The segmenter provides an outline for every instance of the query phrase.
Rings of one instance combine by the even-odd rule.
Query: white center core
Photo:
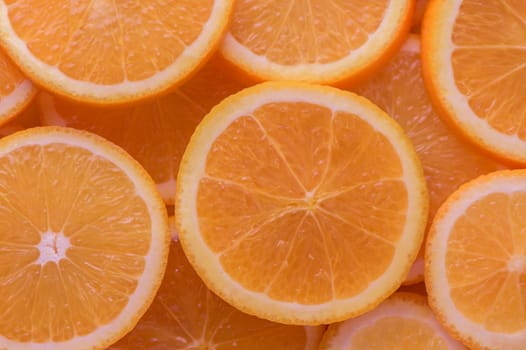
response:
[[[525,270],[526,266],[526,256],[513,255],[510,259],[508,263],[508,271],[513,272],[522,272]]]
[[[62,232],[58,233],[48,231],[41,235],[41,240],[37,247],[40,251],[40,255],[36,263],[40,264],[44,264],[48,262],[54,262],[56,263],[60,260],[66,257],[66,253],[67,249],[71,246],[69,239]]]

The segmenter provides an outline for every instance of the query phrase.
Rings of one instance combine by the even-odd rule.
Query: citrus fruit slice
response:
[[[0,137],[4,137],[13,133],[19,131],[32,127],[40,126],[39,107],[38,108],[37,98],[34,98],[22,111],[4,124],[0,125]]]
[[[526,106],[525,102],[526,96],[526,1],[490,0],[482,2],[475,0],[431,0],[428,6],[422,28],[423,73],[430,95],[439,113],[464,136],[482,149],[502,159],[515,163],[526,164]]]
[[[526,309],[524,303],[526,296],[526,248],[524,232],[526,213],[526,170],[503,170],[480,177],[464,185],[447,199],[438,211],[430,231],[426,251],[426,265],[425,278],[431,306],[447,328],[467,345],[474,349],[516,350],[523,349],[526,342]]]
[[[56,0],[51,4],[46,1],[29,0],[17,1],[0,1],[0,40],[10,56],[32,80],[56,94],[80,101],[96,104],[121,104],[156,96],[181,83],[200,67],[213,53],[226,29],[232,8],[233,0],[211,0],[195,1],[187,0],[139,3],[122,0],[110,1],[79,0],[73,4],[68,0]]]
[[[152,180],[136,161],[119,148],[98,136],[68,128],[40,127],[15,133],[0,140],[0,252],[0,349],[102,349],[116,341],[133,328],[150,304],[161,282],[167,259],[170,238],[165,208]]]
[[[421,77],[420,48],[420,40],[418,36],[413,34],[408,39],[400,51],[386,67],[371,79],[353,90],[369,99],[385,111],[399,123],[412,141],[423,166],[430,194],[429,223],[441,203],[461,184],[480,175],[494,171],[503,167],[485,155],[450,131],[433,109]],[[423,280],[423,254],[420,254],[405,282],[417,282]]]
[[[422,170],[412,145],[399,126],[381,110],[364,98],[335,88],[291,82],[268,82],[244,90],[226,99],[213,109],[198,126],[183,156],[178,176],[175,210],[182,245],[191,263],[211,290],[239,309],[262,318],[289,324],[322,324],[344,319],[371,309],[399,287],[416,255],[422,240],[427,216],[428,199]]]
[[[410,28],[414,4],[414,0],[387,0],[371,2],[356,0],[339,1],[325,0],[295,1],[272,0],[256,3],[249,0],[240,0],[235,2],[232,22],[220,48],[222,55],[235,66],[257,80],[293,80],[327,84],[334,84],[343,80],[352,81],[358,80],[381,66],[398,50]]]
[[[23,110],[31,102],[37,91],[30,80],[28,79],[2,50],[0,50],[0,125],[5,123]]]
[[[128,107],[122,107],[110,109],[77,104],[43,93],[39,99],[43,125],[58,125],[87,130],[100,135],[122,147],[144,166],[155,181],[162,196],[167,204],[174,204],[176,177],[180,160],[189,139],[200,120],[211,108],[225,97],[240,90],[245,86],[232,79],[223,71],[220,63],[213,59],[193,78],[173,93],[149,102]]]
[[[192,268],[184,254],[175,231],[172,226],[172,238],[166,272],[160,289],[150,308],[132,332],[111,347],[110,350],[184,349],[189,350],[212,349],[221,350],[238,349],[263,350],[316,350],[325,327],[321,326],[308,327],[284,325],[264,320],[245,314],[226,303],[207,288]]]
[[[362,316],[339,323],[331,325],[325,334],[319,349],[324,350],[405,350],[409,349],[442,350],[462,350],[466,349],[462,344],[450,337],[435,318],[424,296],[411,293],[396,293],[372,311]]]

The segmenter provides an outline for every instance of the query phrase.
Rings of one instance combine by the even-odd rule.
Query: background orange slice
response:
[[[4,52],[0,49],[0,125],[8,121],[23,110],[31,101],[35,95],[37,91],[30,80],[25,77],[25,76]]]
[[[189,139],[200,120],[213,106],[227,96],[242,89],[245,85],[233,79],[224,68],[220,60],[212,59],[197,75],[173,93],[150,102],[134,106],[108,109],[76,104],[44,93],[39,99],[41,110],[42,124],[47,125],[58,125],[87,130],[96,133],[121,146],[142,164],[153,178],[166,203],[174,204],[176,178],[180,160]]]
[[[420,50],[420,38],[413,33],[405,43],[401,50],[389,64],[373,78],[353,90],[369,99],[384,110],[402,126],[413,143],[423,166],[430,194],[429,223],[444,200],[463,183],[480,175],[502,168],[497,162],[480,153],[480,151],[455,135],[441,120],[433,109],[425,88],[421,75]],[[422,251],[407,279],[407,283],[422,281],[424,268]]]
[[[6,0],[0,2],[0,38],[8,53],[31,79],[56,94],[76,100],[99,104],[121,104],[156,96],[181,83],[206,62],[213,52],[226,29],[233,4],[233,0],[203,0],[198,2],[189,0],[139,3],[120,0],[112,1],[98,1],[80,0],[73,4],[68,0],[43,1],[39,0],[16,1]]]
[[[102,349],[115,341],[131,330],[150,304],[161,282],[168,254],[169,240],[168,224],[164,204],[155,189],[155,185],[138,163],[118,147],[95,135],[66,128],[45,127],[29,129],[0,139],[0,221],[0,349]]]
[[[175,211],[182,244],[190,261],[210,289],[241,310],[271,320],[294,324],[316,324],[334,322],[368,311],[399,287],[416,255],[423,237],[427,212],[428,199],[422,170],[410,141],[396,123],[378,108],[364,98],[334,88],[298,83],[274,82],[248,88],[224,100],[205,117],[196,130],[186,150],[179,170]]]
[[[235,4],[232,24],[224,39],[220,51],[226,59],[257,80],[294,80],[328,84],[332,84],[345,80],[355,81],[377,69],[391,57],[401,45],[410,28],[414,4],[414,0],[385,0],[370,2],[355,0],[340,1],[326,0],[292,1],[272,0],[255,3],[249,0],[238,0]]]
[[[274,323],[245,314],[226,303],[209,290],[194,271],[185,256],[178,240],[177,234],[173,228],[167,269],[163,282],[151,307],[132,332],[108,350],[131,350],[176,349],[197,350],[207,348],[220,350],[239,349],[262,350],[316,350],[325,327],[313,327],[291,326]]]
[[[328,330],[325,334],[319,349],[324,350],[407,350],[467,350],[462,344],[452,338],[441,326],[434,316],[424,296],[411,293],[396,293],[371,312],[361,316],[341,323],[330,325]]]

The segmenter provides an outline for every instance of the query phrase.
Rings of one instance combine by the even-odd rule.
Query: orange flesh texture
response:
[[[476,115],[488,122],[496,130],[507,135],[515,135],[522,140],[526,140],[526,124],[524,120],[526,113],[526,100],[522,94],[526,89],[526,1],[516,1],[488,0],[483,2],[476,0],[464,0],[462,4],[453,29],[452,41],[455,46],[451,60],[456,84],[461,93],[467,97],[469,105]]]
[[[366,97],[385,111],[401,125],[413,143],[423,167],[430,196],[429,218],[428,222],[429,226],[437,210],[447,197],[463,183],[480,175],[488,173],[502,168],[500,164],[479,152],[475,148],[461,140],[448,128],[434,111],[424,85],[421,73],[420,54],[419,50],[401,50],[385,68],[374,77],[354,90],[358,93]],[[423,258],[422,250],[418,257]]]
[[[399,123],[412,141],[424,169],[430,196],[429,218],[433,218],[438,208],[450,194],[465,182],[478,176],[497,170],[503,167],[493,160],[479,153],[476,149],[465,143],[449,130],[434,111],[426,91],[421,74],[420,54],[418,50],[413,51],[408,50],[399,52],[386,68],[366,83],[353,90],[369,99],[385,111]]]
[[[378,29],[389,3],[389,0],[380,0],[368,1],[366,5],[359,1],[314,0],[290,1],[271,0],[264,3],[248,0],[243,0],[235,2],[233,21],[230,27],[230,33],[237,41],[257,55],[266,56],[270,61],[284,65],[291,65],[321,63],[328,63],[340,60],[361,47],[369,40],[368,36]]]
[[[180,160],[188,142],[195,128],[204,115],[216,104],[229,95],[242,89],[245,85],[232,79],[223,72],[221,63],[213,58],[196,76],[171,94],[153,101],[131,107],[109,109],[75,104],[59,98],[53,98],[54,111],[43,108],[43,122],[48,125],[58,124],[85,130],[96,133],[121,146],[145,168],[157,184],[162,184],[171,180],[175,181],[179,167]],[[59,115],[59,120],[55,120],[50,113],[55,112]],[[173,197],[164,198],[167,203],[173,203]]]
[[[428,325],[424,322],[406,317],[402,317],[391,316],[377,320],[374,324],[360,330],[356,331],[352,338],[352,346],[344,350],[364,350],[368,349],[383,350],[400,350],[415,349],[438,350],[448,350],[449,348],[445,340],[437,334],[436,330],[432,326]]]
[[[386,138],[357,116],[341,111],[334,112],[323,106],[300,102],[267,103],[253,111],[252,115],[243,116],[232,122],[214,142],[207,158],[206,174],[200,181],[197,196],[197,209],[201,234],[211,250],[219,255],[221,265],[232,278],[249,290],[265,293],[275,300],[308,304],[318,304],[337,298],[349,298],[358,294],[383,273],[392,260],[396,243],[403,229],[408,201],[408,194],[402,179],[402,167],[393,147]]]
[[[148,251],[150,243],[150,223],[148,210],[144,201],[135,195],[135,187],[124,173],[110,162],[82,149],[60,143],[45,145],[31,145],[20,147],[0,158],[0,219],[2,223],[0,230],[0,299],[6,307],[0,311],[0,333],[9,339],[21,342],[66,341],[78,335],[85,335],[112,321],[127,304],[129,296],[135,289],[145,265],[144,257]],[[60,241],[66,239],[70,245],[61,259],[39,262],[39,243],[54,256],[60,257]],[[52,242],[45,243],[43,239],[46,235],[55,237]]]
[[[523,232],[526,225],[525,209],[526,205],[526,192],[516,192],[512,193],[495,193],[487,195],[471,204],[466,211],[455,223],[448,239],[445,265],[451,297],[457,309],[471,321],[481,324],[489,331],[504,333],[511,333],[522,330],[526,327],[526,308],[524,302],[526,298],[526,237]]]
[[[200,0],[198,7],[190,1],[171,2],[168,7],[165,2],[150,2],[146,4],[126,1],[69,1],[25,0],[19,1],[7,0],[8,14],[14,31],[27,45],[32,54],[44,63],[54,67],[73,79],[107,85],[146,79],[165,69],[177,59],[183,52],[200,34],[211,13],[213,0]]]
[[[132,332],[108,349],[112,350],[175,349],[199,350],[206,349],[229,350],[235,348],[257,350],[279,349],[288,350],[304,350],[306,341],[305,327],[282,325],[247,315],[229,305],[210,291],[196,274],[187,260],[178,241],[172,240],[167,268],[163,282],[152,305]]]
[[[2,97],[9,96],[26,78],[13,62],[8,57],[1,49],[0,52],[0,101]]]

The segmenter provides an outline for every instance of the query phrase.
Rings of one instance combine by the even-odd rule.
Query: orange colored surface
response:
[[[76,104],[49,95],[40,100],[43,125],[62,125],[90,131],[98,134],[121,146],[137,160],[149,173],[157,184],[166,203],[172,203],[175,195],[175,182],[181,157],[196,126],[205,114],[217,103],[227,96],[241,89],[246,85],[233,79],[223,69],[222,63],[214,58],[193,78],[183,86],[171,94],[151,102],[135,106],[109,109]]]
[[[226,303],[209,290],[194,271],[186,258],[176,237],[171,242],[168,266],[162,285],[151,307],[132,332],[107,350],[134,350],[175,349],[197,350],[206,349],[229,350],[239,349],[262,350],[315,350],[324,327],[314,327],[288,326],[259,319],[241,312]]]

